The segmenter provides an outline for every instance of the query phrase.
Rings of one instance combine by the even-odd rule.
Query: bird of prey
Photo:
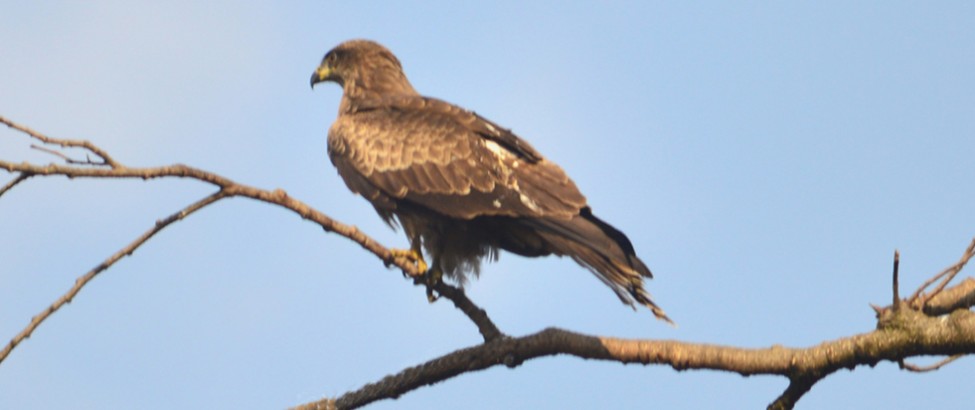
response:
[[[408,257],[435,282],[443,275],[463,283],[466,274],[478,274],[483,257],[496,258],[500,249],[528,257],[550,255],[569,256],[611,288],[623,302],[635,308],[635,303],[648,307],[657,318],[671,322],[643,287],[643,280],[653,275],[636,254],[630,240],[620,231],[594,215],[581,191],[559,166],[545,158],[521,137],[476,113],[441,100],[420,95],[406,78],[399,60],[385,47],[370,40],[349,40],[329,51],[311,77],[311,85],[330,80],[343,88],[338,116],[328,131],[328,156],[349,189],[367,199],[386,223],[395,228],[398,223],[409,237],[410,249],[393,251],[396,256]],[[431,261],[429,268],[423,258],[423,249]]]

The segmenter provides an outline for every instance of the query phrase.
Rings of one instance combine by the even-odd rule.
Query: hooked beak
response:
[[[327,65],[323,64],[318,67],[312,75],[310,81],[310,85],[313,89],[316,84],[322,82],[327,81],[332,73],[331,69]]]

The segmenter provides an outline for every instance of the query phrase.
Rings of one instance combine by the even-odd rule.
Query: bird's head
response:
[[[416,93],[413,89],[402,70],[399,60],[385,47],[375,42],[368,40],[350,40],[340,44],[328,52],[323,58],[321,63],[311,76],[311,87],[322,82],[331,81],[341,85],[349,97],[370,93],[386,94],[391,93]]]

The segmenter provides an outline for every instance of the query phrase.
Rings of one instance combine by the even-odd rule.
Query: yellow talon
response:
[[[409,274],[413,277],[416,284],[425,284],[427,289],[427,298],[430,303],[434,302],[440,297],[434,294],[434,288],[442,279],[443,273],[436,261],[433,267],[429,267],[423,258],[418,241],[414,241],[411,249],[390,249],[391,255],[395,258],[403,258],[415,264],[419,274]]]
[[[394,258],[404,258],[415,264],[415,265],[420,272],[420,275],[422,275],[427,271],[428,267],[427,263],[424,260],[420,251],[413,249],[391,249],[390,252]]]

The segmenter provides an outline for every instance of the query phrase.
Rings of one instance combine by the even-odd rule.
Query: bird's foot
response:
[[[422,256],[422,253],[417,249],[390,249],[390,253],[394,259],[399,258],[404,258],[415,265],[419,274],[404,271],[404,276],[412,277],[415,284],[422,284],[426,286],[426,294],[429,302],[433,304],[440,296],[435,294],[435,288],[442,280],[443,273],[436,264],[429,268]]]
[[[439,299],[439,295],[434,295],[434,290],[435,286],[441,282],[443,274],[439,268],[435,267],[425,273],[424,278],[426,288],[426,292],[429,303],[432,303]]]
[[[390,252],[394,258],[404,258],[415,265],[419,274],[417,275],[410,273],[409,276],[417,277],[425,275],[428,269],[428,265],[424,260],[420,251],[412,249],[391,249]]]

